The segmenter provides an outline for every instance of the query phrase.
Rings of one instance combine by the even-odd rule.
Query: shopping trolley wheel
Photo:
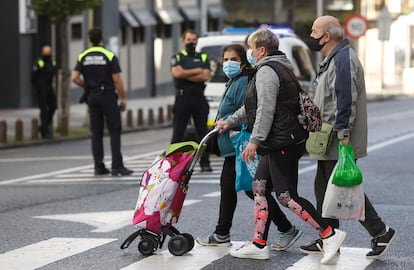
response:
[[[188,250],[185,252],[188,252],[192,250],[194,246],[195,242],[194,244],[194,239],[192,235],[188,233],[182,233],[181,235],[185,237],[187,241],[188,246]]]
[[[168,243],[168,249],[170,252],[172,254],[176,256],[180,256],[184,254],[188,251],[189,243],[189,242],[185,236],[181,235],[176,235],[172,237],[171,238]]]
[[[151,255],[155,252],[157,248],[157,244],[155,243],[154,239],[147,238],[143,238],[138,244],[138,249],[141,254],[146,255]]]

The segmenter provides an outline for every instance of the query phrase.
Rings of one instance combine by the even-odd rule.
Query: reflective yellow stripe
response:
[[[200,56],[203,63],[205,63],[207,61],[208,55],[205,53],[201,53],[201,56]],[[186,50],[182,50],[181,52],[184,56],[188,56],[188,52]],[[177,61],[180,61],[180,55],[178,54],[176,54],[176,57]]]
[[[114,53],[100,46],[95,46],[88,49],[81,53],[78,57],[78,61],[82,61],[80,60],[87,54],[93,52],[98,52],[103,53],[111,62],[115,55]]]
[[[44,60],[43,59],[39,59],[37,63],[38,63],[39,68],[43,68],[45,64]],[[52,61],[52,66],[55,67],[56,65],[56,61]]]
[[[201,55],[201,59],[203,63],[205,63],[207,59],[207,54],[206,53],[202,53]]]
[[[43,59],[39,59],[37,63],[38,63],[39,68],[43,68],[45,63],[44,63]]]

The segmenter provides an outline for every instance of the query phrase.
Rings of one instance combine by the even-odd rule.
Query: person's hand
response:
[[[256,160],[255,159],[255,153],[258,147],[258,145],[254,143],[250,142],[249,142],[246,147],[244,151],[242,153],[242,160],[246,162],[250,159],[252,161]]]
[[[127,102],[126,99],[122,99],[119,108],[120,106],[120,111],[123,112],[126,110],[126,106]]]
[[[228,121],[224,120],[219,120],[215,122],[214,126],[218,128],[219,128],[219,133],[223,133],[224,132],[230,128],[230,125]]]
[[[344,146],[348,146],[349,142],[350,142],[349,138],[345,138],[341,140],[341,141]]]

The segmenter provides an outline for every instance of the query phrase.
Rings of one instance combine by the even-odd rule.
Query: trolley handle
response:
[[[199,144],[199,146],[194,154],[194,158],[195,157],[191,162],[189,166],[189,170],[192,174],[192,172],[198,160],[202,154],[200,151],[204,151],[205,149],[206,148],[202,146],[215,134],[218,133],[221,128],[222,130],[222,127],[214,127],[214,129],[213,129],[206,134],[202,139]],[[189,180],[188,178],[187,182],[188,184],[188,180]],[[191,174],[190,175],[191,177]]]

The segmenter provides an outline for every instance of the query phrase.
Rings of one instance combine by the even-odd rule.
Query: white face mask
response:
[[[249,63],[253,66],[255,65],[257,61],[256,58],[255,59],[252,55],[252,51],[253,51],[252,49],[248,49],[246,52],[246,56]]]
[[[223,71],[226,75],[230,79],[235,77],[241,73],[241,70],[240,63],[236,61],[227,61],[223,63]]]

